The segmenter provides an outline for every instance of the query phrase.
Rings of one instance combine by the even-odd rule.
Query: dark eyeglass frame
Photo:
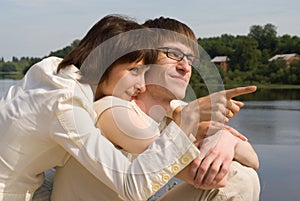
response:
[[[188,61],[188,65],[193,66],[199,66],[200,64],[200,58],[199,58],[195,56],[190,54],[186,54],[184,53],[180,50],[176,48],[164,47],[159,47],[158,50],[161,51],[166,54],[167,57],[176,61],[182,61],[184,57],[186,57]]]

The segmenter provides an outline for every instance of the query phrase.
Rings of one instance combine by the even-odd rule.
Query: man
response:
[[[211,190],[204,191],[193,188],[190,184],[184,183],[163,197],[159,199],[164,201],[171,200],[259,200],[259,183],[257,174],[253,169],[241,165],[235,162],[230,166],[231,161],[230,154],[221,154],[233,148],[241,150],[235,153],[234,158],[256,169],[258,168],[258,160],[256,155],[250,144],[239,139],[231,139],[225,140],[225,138],[230,137],[225,134],[221,134],[219,139],[208,138],[207,144],[211,141],[217,141],[215,146],[209,146],[213,149],[207,152],[206,158],[197,161],[190,165],[191,170],[195,173],[203,175],[198,180],[194,181],[196,187]],[[146,76],[147,89],[145,93],[139,95],[136,101],[148,115],[153,116],[157,121],[161,121],[164,116],[150,115],[153,114],[162,114],[161,110],[170,111],[170,102],[174,99],[181,99],[184,97],[187,85],[191,75],[191,65],[193,61],[189,60],[194,55],[192,50],[188,48],[180,42],[172,42],[171,38],[170,41],[163,42],[162,47],[159,52],[157,61],[158,67],[152,67],[149,71]],[[189,29],[183,24],[175,20],[163,17],[153,20],[149,20],[144,24],[150,28],[157,28],[170,30],[187,35],[193,35],[186,33]],[[240,104],[231,100],[231,97],[245,93],[249,93],[256,89],[250,88],[239,88],[225,91],[234,111],[228,116],[232,117],[238,110],[237,106],[241,106]],[[219,184],[213,180],[219,180],[228,173],[228,184],[223,187],[224,183],[220,182]],[[207,97],[201,98],[196,101],[200,106],[200,112],[204,101],[209,101],[212,95]],[[204,149],[205,143],[200,147],[200,151]],[[249,161],[246,156],[252,156]],[[209,120],[204,117],[201,119]],[[154,111],[157,109],[161,111]],[[189,180],[185,177],[182,178]]]

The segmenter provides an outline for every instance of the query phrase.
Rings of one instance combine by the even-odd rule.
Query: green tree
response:
[[[277,61],[272,61],[269,65],[268,72],[267,72],[269,76],[268,78],[270,83],[273,84],[280,84],[287,83],[287,74],[288,74],[285,62],[284,60],[275,60]]]
[[[234,51],[233,49],[233,45],[235,40],[235,37],[231,35],[225,34],[224,34],[220,37],[216,37],[205,39],[200,39],[198,40],[199,44],[204,50],[208,52],[211,57],[212,58],[216,56],[220,56],[225,55],[230,57]]]
[[[292,84],[300,84],[300,60],[294,60],[291,64],[290,68],[289,71],[290,69],[289,76],[289,83]]]
[[[2,65],[0,69],[0,71],[5,72],[16,72],[16,66],[12,63],[6,63]]]
[[[62,58],[66,57],[64,56],[66,55],[70,52],[79,44],[80,40],[75,40],[71,43],[72,44],[64,48],[50,53],[49,56],[56,56]]]
[[[14,62],[18,62],[18,58],[14,56],[12,58],[13,63]]]
[[[232,56],[231,61],[231,66],[233,66],[233,69],[238,69],[241,71],[249,71],[247,70],[255,69],[259,64],[261,54],[260,50],[257,49],[258,45],[257,41],[255,39],[245,36],[238,36],[236,39],[234,47],[235,50]]]
[[[286,34],[278,38],[278,44],[276,49],[276,53],[279,54],[296,53],[300,54],[300,38],[296,36],[291,36]]]
[[[267,24],[263,26],[264,27],[258,25],[254,25],[250,27],[250,31],[248,35],[249,36],[255,39],[258,43],[258,47],[260,50],[264,50],[265,49],[270,51],[270,53],[274,53],[274,51],[276,48],[278,40],[277,39],[277,33],[276,29],[278,29],[272,24]]]

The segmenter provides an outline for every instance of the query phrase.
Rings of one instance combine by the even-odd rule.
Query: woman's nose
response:
[[[135,88],[140,92],[138,93],[144,93],[146,90],[145,79],[144,75],[140,77],[136,85],[135,84]]]
[[[138,89],[140,93],[144,93],[146,90],[146,86],[144,85],[138,88]]]

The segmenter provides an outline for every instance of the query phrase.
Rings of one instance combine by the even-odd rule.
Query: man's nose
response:
[[[177,68],[185,72],[185,73],[189,73],[191,70],[191,65],[190,65],[188,60],[185,55],[184,58],[180,61],[179,62],[180,65],[177,66]]]

